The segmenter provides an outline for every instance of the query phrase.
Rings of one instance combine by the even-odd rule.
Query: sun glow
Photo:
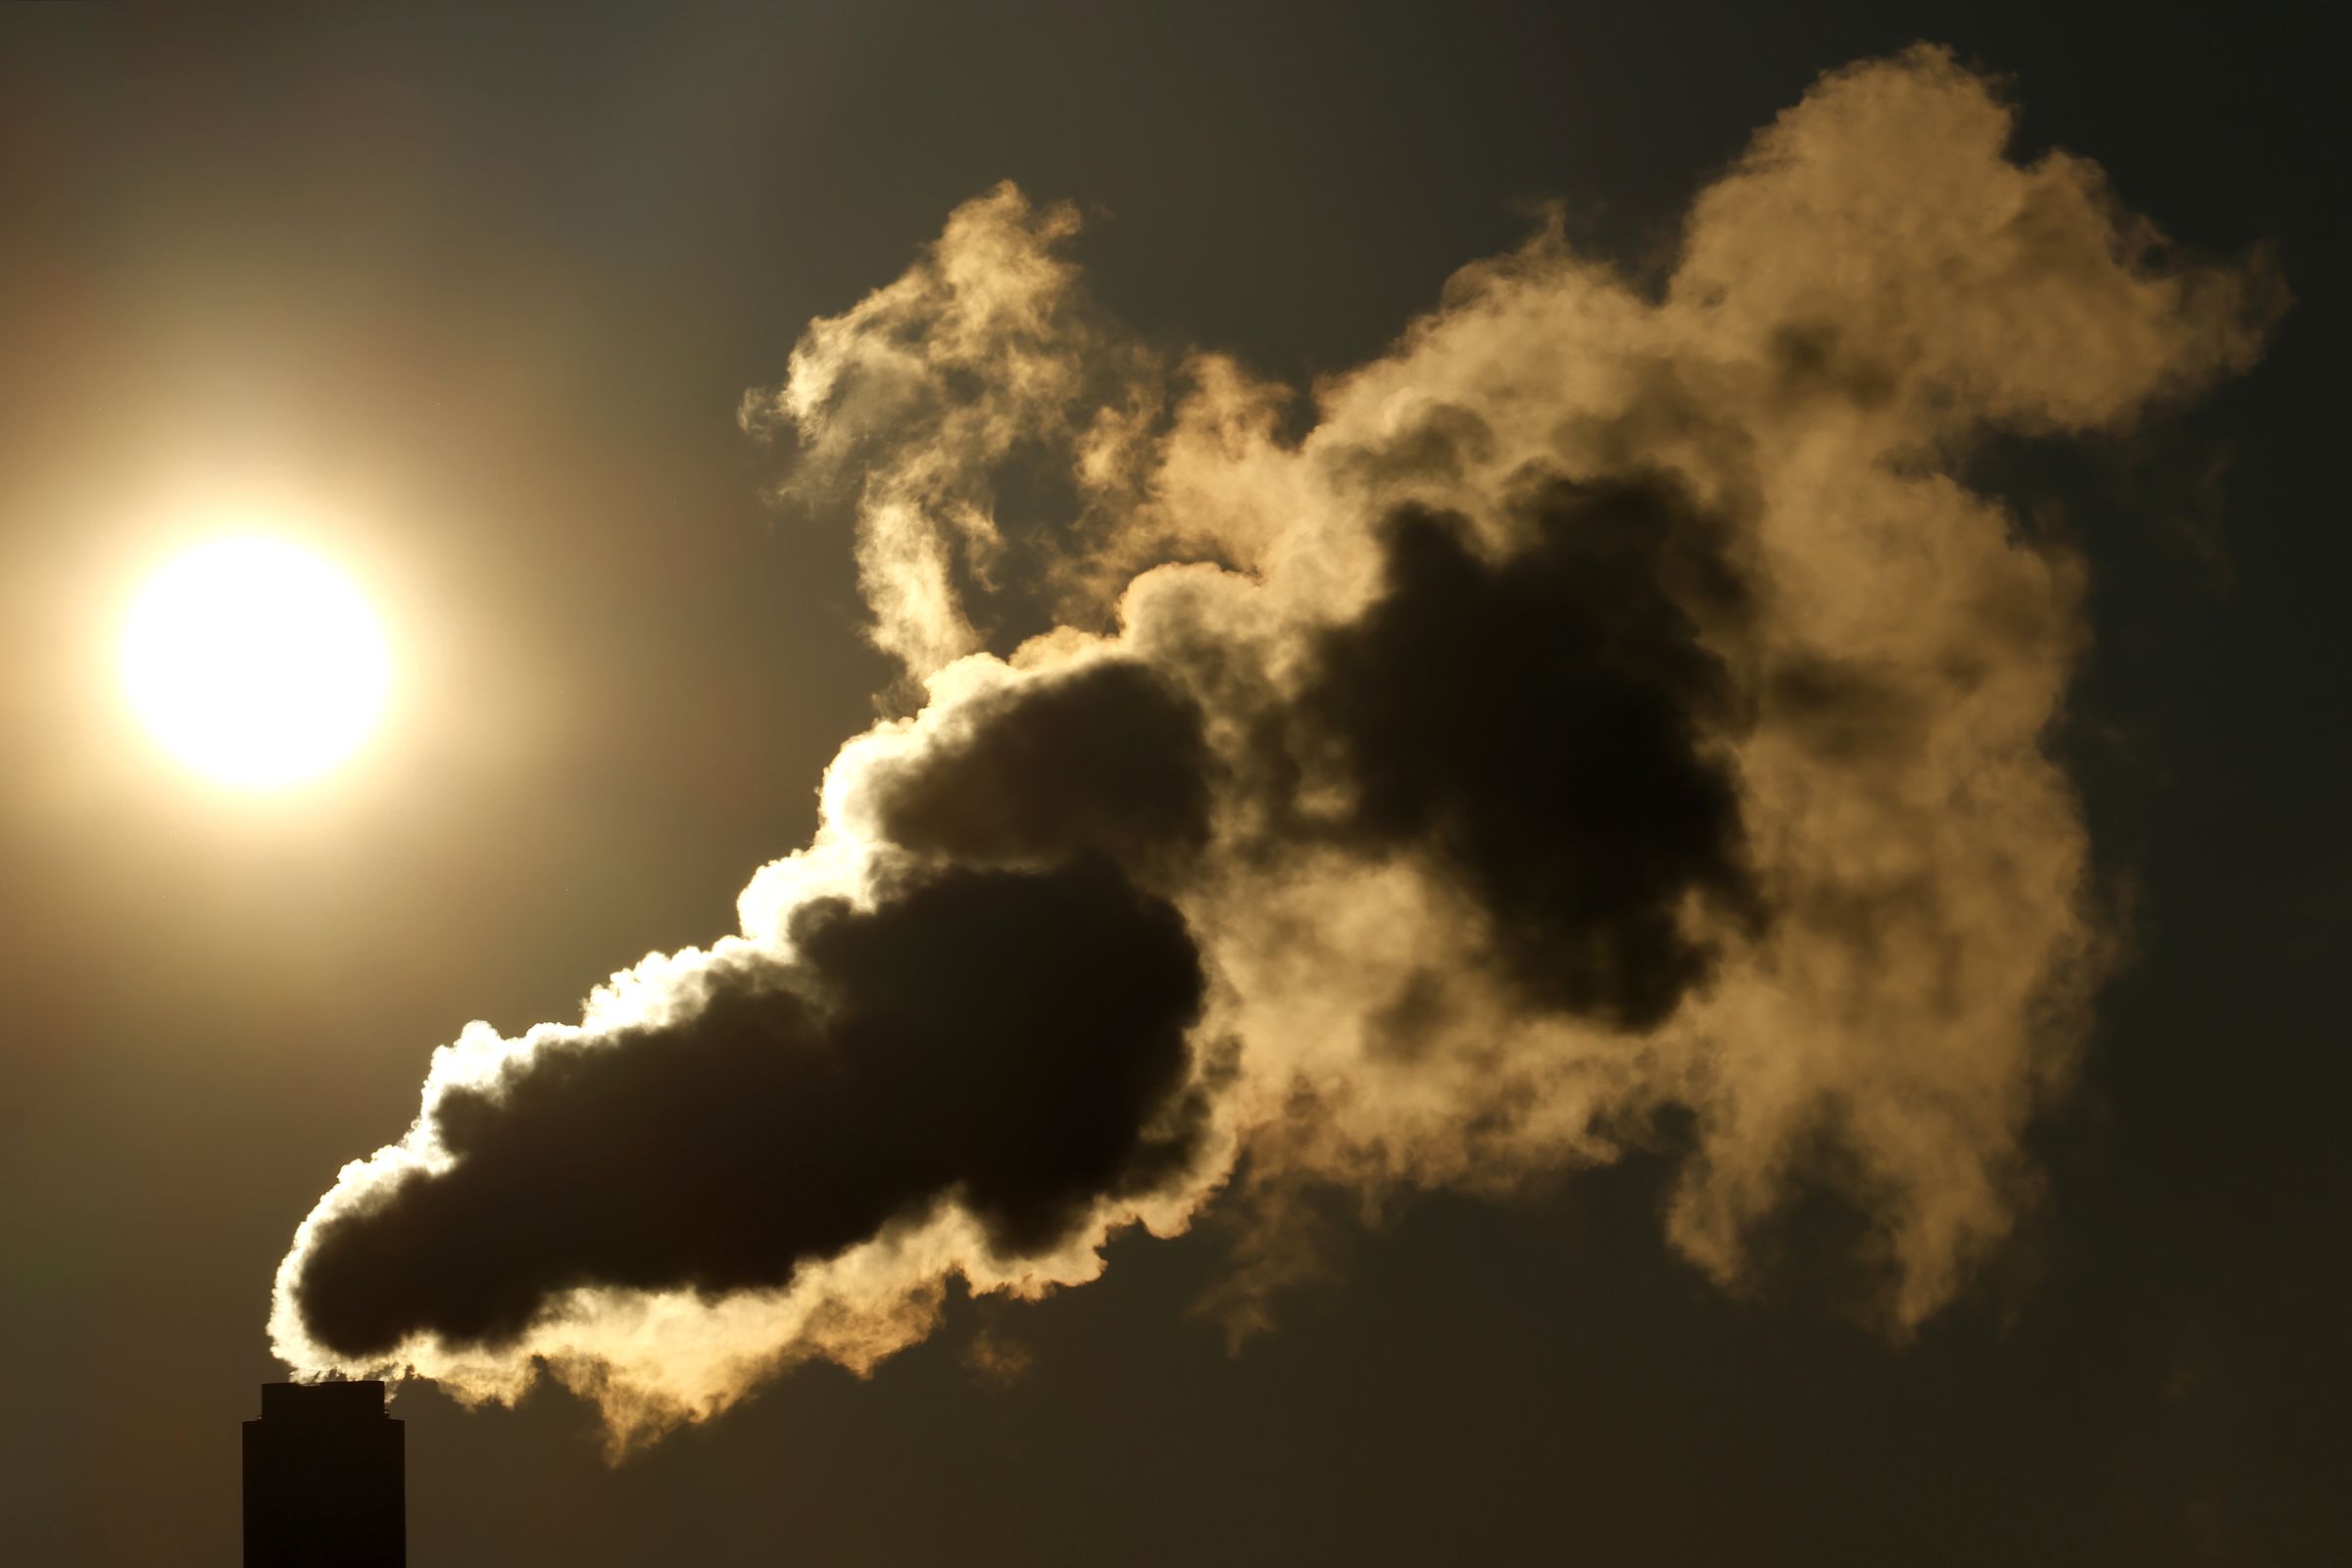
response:
[[[345,760],[365,741],[381,713],[389,687],[389,658],[375,615],[356,588],[333,566],[298,546],[269,536],[239,535],[200,543],[171,560],[150,577],[132,606],[122,642],[122,674],[131,705],[154,737],[189,766],[222,783],[245,789],[274,789],[316,777]]]

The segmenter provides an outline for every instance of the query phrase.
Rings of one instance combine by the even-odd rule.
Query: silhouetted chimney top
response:
[[[387,1418],[386,1383],[374,1379],[310,1383],[282,1382],[262,1384],[262,1419],[303,1426],[342,1424]]]

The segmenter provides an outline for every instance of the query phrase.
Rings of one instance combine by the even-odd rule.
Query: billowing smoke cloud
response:
[[[549,1033],[486,1081],[445,1089],[433,1111],[444,1162],[411,1169],[317,1238],[302,1279],[304,1322],[319,1345],[345,1357],[389,1354],[421,1325],[454,1340],[496,1345],[518,1340],[555,1296],[597,1285],[721,1294],[788,1281],[795,1269],[955,1202],[994,1253],[1018,1256],[1064,1245],[1101,1200],[1163,1184],[1194,1155],[1201,1116],[1186,1095],[1186,1030],[1199,1014],[1203,977],[1179,914],[1101,863],[1044,872],[947,870],[861,911],[834,899],[806,903],[791,917],[791,960],[739,950],[682,976],[673,1015],[589,1035]]]
[[[1682,916],[1690,900],[1742,903],[1751,892],[1730,753],[1718,740],[1743,726],[1731,668],[1700,635],[1701,612],[1731,637],[1740,587],[1717,555],[1709,518],[1656,486],[1593,491],[1555,480],[1511,514],[1517,539],[1499,562],[1480,557],[1468,518],[1407,508],[1388,519],[1381,592],[1359,618],[1315,636],[1296,713],[1298,739],[1345,784],[1332,826],[1363,854],[1420,853],[1485,915],[1502,971],[1530,1004],[1637,1031],[1662,1023],[1707,968],[1710,945]]]
[[[574,1024],[504,1039],[478,1024],[438,1054],[406,1139],[348,1168],[301,1227],[277,1280],[274,1345],[299,1371],[414,1369],[472,1397],[512,1396],[543,1367],[601,1400],[620,1445],[715,1412],[784,1365],[818,1355],[862,1368],[930,1330],[949,1283],[1028,1297],[1092,1278],[1113,1230],[1180,1231],[1212,1200],[1257,1225],[1222,1303],[1243,1328],[1310,1257],[1282,1229],[1316,1191],[1491,1188],[1616,1155],[1670,1115],[1689,1129],[1667,1237],[1701,1269],[1738,1286],[1759,1228],[1803,1186],[1829,1184],[1864,1214],[1887,1324],[1899,1332],[1948,1300],[2032,1191],[2022,1131],[2068,1077],[2102,958],[2078,801],[2046,746],[2083,638],[2082,564],[1962,482],[1960,460],[1985,436],[2113,430],[2252,360],[2279,296],[2261,267],[2183,261],[2070,155],[2009,162],[2010,112],[1943,52],[1926,48],[1829,75],[1694,203],[1672,277],[1642,288],[1544,230],[1513,254],[1466,269],[1386,356],[1320,388],[1300,436],[1284,393],[1221,357],[1156,358],[1091,302],[1064,252],[1078,220],[1005,185],[963,206],[906,277],[810,330],[745,423],[792,446],[785,497],[854,514],[876,644],[901,660],[915,705],[847,744],[825,777],[817,839],[752,879],[738,935],[614,976]],[[988,633],[1044,589],[1059,623],[997,656]],[[1067,496],[1051,525],[997,515],[1009,475],[1019,494]]]

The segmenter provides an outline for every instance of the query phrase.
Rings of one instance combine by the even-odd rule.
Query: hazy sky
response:
[[[1105,1277],[1034,1305],[950,1297],[940,1328],[861,1380],[816,1364],[609,1469],[594,1408],[544,1385],[515,1408],[465,1412],[424,1385],[404,1391],[415,1562],[1361,1561],[2324,1563],[2346,1552],[2347,1075],[2334,989],[2352,910],[2341,509],[2326,479],[2345,325],[2334,74],[2311,6],[2256,15],[1987,7],[1139,7],[581,9],[174,24],[93,8],[12,8],[0,22],[0,868],[13,1022],[0,1103],[0,1554],[31,1564],[235,1561],[238,1421],[257,1412],[272,1269],[337,1168],[403,1134],[431,1050],[478,1018],[509,1034],[560,1020],[615,967],[732,931],[746,877],[810,839],[820,772],[903,672],[866,639],[851,505],[767,503],[789,454],[738,428],[744,393],[781,385],[803,330],[903,275],[956,209],[1006,179],[1084,218],[1064,247],[1102,315],[1153,354],[1199,345],[1298,385],[1383,356],[1460,266],[1515,247],[1556,197],[1572,242],[1658,286],[1691,199],[1827,70],[1931,38],[2011,83],[2027,161],[2055,144],[2101,164],[2119,200],[2204,259],[2268,247],[2295,301],[2244,374],[2087,442],[1976,449],[1963,476],[2084,558],[2088,637],[2053,749],[2080,790],[2097,902],[2126,940],[2074,1085],[2031,1124],[2041,1194],[1905,1345],[1870,1327],[1850,1259],[1864,1221],[1826,1189],[1800,1198],[1727,1290],[1668,1241],[1679,1134],[1599,1170],[1560,1169],[1503,1198],[1401,1190],[1369,1226],[1336,1194],[1335,1253],[1236,1355],[1212,1312],[1252,1234],[1213,1201],[1184,1239],[1113,1238]],[[171,768],[125,715],[109,660],[125,600],[194,506],[227,496],[294,508],[379,605],[401,662],[391,720],[350,771],[267,804],[219,793]]]

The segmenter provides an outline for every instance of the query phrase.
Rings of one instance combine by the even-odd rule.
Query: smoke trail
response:
[[[1098,864],[1042,872],[946,871],[866,910],[820,899],[794,911],[790,961],[741,951],[700,968],[677,997],[678,1015],[588,1036],[549,1033],[487,1082],[448,1088],[434,1107],[443,1161],[405,1172],[370,1205],[346,1214],[317,1237],[302,1280],[306,1327],[330,1351],[354,1358],[391,1353],[420,1324],[454,1341],[514,1344],[555,1295],[596,1285],[719,1293],[774,1285],[797,1269],[954,1200],[993,1254],[1016,1257],[1061,1246],[1100,1200],[1160,1185],[1194,1153],[1199,1102],[1180,1096],[1202,976],[1178,914]]]
[[[620,1446],[717,1411],[780,1367],[816,1355],[861,1368],[929,1331],[947,1281],[1026,1297],[1092,1278],[1113,1229],[1180,1230],[1215,1197],[1276,1227],[1318,1188],[1504,1187],[1532,1172],[1604,1160],[1663,1111],[1693,1128],[1668,1223],[1672,1246],[1734,1284],[1757,1228],[1804,1181],[1834,1181],[1867,1218],[1888,1324],[1899,1331],[1949,1298],[2032,1186],[2021,1133],[2068,1077],[2101,957],[2078,802],[2044,745],[2083,639],[2082,564],[1960,481],[1957,459],[1985,434],[2108,431],[2252,361],[2279,294],[2262,268],[2182,261],[2072,156],[2009,162],[2010,111],[1938,49],[1832,74],[1694,202],[1674,275],[1653,294],[1542,231],[1514,254],[1468,268],[1385,357],[1321,389],[1304,437],[1281,435],[1285,394],[1215,355],[1167,363],[1116,329],[1061,254],[1077,220],[1004,186],[959,209],[907,275],[810,330],[745,422],[795,446],[787,497],[854,512],[876,644],[900,659],[922,706],[849,742],[826,773],[816,841],[759,872],[741,898],[742,934],[616,975],[570,1025],[505,1040],[478,1024],[437,1054],[409,1137],[347,1169],[301,1227],[276,1282],[274,1345],[301,1371],[413,1369],[472,1397],[512,1396],[543,1366],[601,1400]],[[1009,465],[1059,464],[1076,501],[1055,530],[1006,539],[991,500]],[[1019,559],[1057,596],[1063,623],[1000,657],[982,650],[1005,562]],[[1224,1304],[1249,1327],[1298,1254],[1246,1247]]]

